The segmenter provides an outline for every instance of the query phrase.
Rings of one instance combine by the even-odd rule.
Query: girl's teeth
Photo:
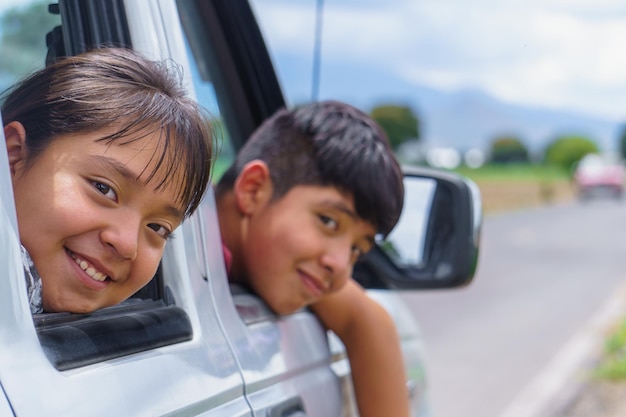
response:
[[[88,275],[95,280],[100,282],[104,281],[107,277],[107,276],[98,271],[87,263],[86,261],[82,260],[79,259],[74,256],[73,257],[75,261],[87,274]]]

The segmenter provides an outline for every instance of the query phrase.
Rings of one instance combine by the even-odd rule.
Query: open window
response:
[[[246,0],[231,0],[197,1],[177,0],[177,5],[180,16],[193,75],[192,79],[198,100],[212,115],[220,151],[213,170],[213,182],[218,181],[225,170],[230,166],[237,152],[257,127],[277,110],[286,105],[262,36],[250,7]],[[230,290],[237,311],[244,322],[250,324],[276,317],[260,298],[245,288],[231,284]]]
[[[156,275],[152,281],[129,300],[117,306],[108,308],[89,314],[76,314],[64,313],[38,314],[34,316],[35,327],[42,347],[50,362],[59,370],[67,370],[168,345],[190,340],[193,335],[191,322],[185,310],[177,306],[174,298],[164,284],[163,268],[159,267]],[[47,52],[44,63],[50,63],[61,57],[76,54],[98,46],[113,46],[132,47],[123,1],[118,0],[104,1],[80,0],[61,0],[46,7],[51,15],[60,17],[61,24],[52,28],[46,35]],[[41,2],[41,10],[32,7],[36,15],[46,15]],[[45,58],[41,55],[42,64]]]

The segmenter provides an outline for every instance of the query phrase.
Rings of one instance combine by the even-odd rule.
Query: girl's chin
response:
[[[91,303],[85,303],[83,299],[81,302],[73,302],[70,300],[47,302],[44,299],[43,308],[45,313],[65,313],[84,314],[91,313],[102,307],[98,306]]]

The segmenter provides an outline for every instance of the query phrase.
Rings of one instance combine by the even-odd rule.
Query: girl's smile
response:
[[[78,276],[84,280],[86,284],[92,287],[93,289],[98,290],[106,288],[106,287],[111,280],[108,275],[102,272],[90,262],[68,250],[67,251],[72,259],[76,264],[85,274],[78,272]],[[87,275],[89,277],[85,280],[83,275]]]

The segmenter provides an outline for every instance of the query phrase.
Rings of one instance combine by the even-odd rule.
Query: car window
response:
[[[185,33],[185,40],[192,72],[192,78],[197,100],[210,114],[212,122],[212,128],[216,138],[217,150],[217,158],[215,161],[213,169],[212,182],[216,183],[233,160],[235,155],[235,151],[228,132],[228,129],[221,116],[220,108],[213,82],[210,77],[207,70],[203,70],[199,67],[198,62],[204,63],[207,58],[199,55],[195,55],[189,46],[188,37],[194,35],[187,32],[191,29],[186,28]]]
[[[298,5],[287,2],[279,2],[268,0],[253,0],[250,2],[265,40],[283,91],[287,104],[291,106],[316,100],[319,96],[319,88],[323,83],[319,76],[324,53],[321,36],[317,36],[319,26],[317,0],[309,0],[297,1]],[[276,20],[284,24],[273,24]],[[326,25],[322,31],[330,30]]]
[[[39,339],[51,363],[60,371],[79,367],[132,353],[189,340],[192,336],[192,329],[186,311],[175,304],[173,297],[167,296],[163,278],[162,266],[160,266],[154,279],[129,300],[117,306],[111,307],[92,313],[91,317],[62,313],[34,314],[33,318]],[[89,29],[104,30],[109,21],[87,22],[83,16],[94,10],[87,7],[62,22],[58,4],[50,5],[48,1],[8,1],[0,5],[0,48],[4,57],[12,58],[0,60],[0,86],[3,91],[25,76],[45,66],[48,59],[57,56],[59,43],[67,48],[68,40],[63,31],[77,35],[84,35]],[[139,317],[145,314],[161,318],[153,322],[142,320],[142,328],[130,337],[115,337],[117,330],[128,326]],[[73,349],[68,349],[64,339],[72,333]],[[3,203],[12,200],[12,196],[4,196]],[[110,8],[122,7],[119,3]],[[24,279],[22,274],[18,274],[18,279]],[[123,22],[121,17],[116,23]],[[88,36],[76,36],[82,39]],[[5,164],[0,168],[7,169]]]
[[[60,16],[49,13],[47,5],[50,1],[44,0],[5,0],[0,3],[0,51],[2,51],[2,59],[0,59],[0,91],[4,91],[16,81],[26,75],[45,66],[46,48],[46,34],[61,22]]]
[[[367,2],[360,8],[358,2],[342,0],[303,0],[296,2],[281,0],[250,0],[267,45],[287,101],[291,105],[326,99],[339,99],[368,112],[378,104],[397,103],[402,104],[397,88],[377,82],[377,68],[385,65],[383,60],[403,60],[397,45],[384,45],[388,37],[380,35],[376,45],[367,43],[380,31],[380,19],[389,19],[385,13],[391,7],[385,2],[377,2],[377,8],[371,9],[372,2]],[[381,56],[381,60],[373,59],[377,54]],[[385,54],[380,53],[380,49],[385,49]]]
[[[0,91],[4,91],[17,81],[26,75],[45,66],[45,58],[47,53],[46,36],[55,27],[61,24],[61,17],[57,14],[53,14],[48,11],[49,0],[8,0],[0,3],[0,48],[4,58],[10,55],[11,59],[0,59]],[[198,101],[207,109],[212,117],[219,152],[214,168],[213,181],[216,182],[235,156],[226,127],[222,120],[218,103],[212,81],[207,74],[202,72],[198,65],[198,61],[202,62],[202,57],[197,58],[191,52],[187,43],[192,71],[192,79]]]

